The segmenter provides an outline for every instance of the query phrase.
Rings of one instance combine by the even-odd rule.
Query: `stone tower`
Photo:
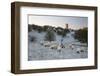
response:
[[[68,29],[68,24],[67,25],[66,23],[65,28]]]

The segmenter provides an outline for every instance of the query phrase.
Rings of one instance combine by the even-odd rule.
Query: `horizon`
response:
[[[86,17],[78,17],[64,16],[54,16],[40,15],[29,15],[28,18],[29,19],[28,24],[31,24],[29,25],[33,24],[41,26],[45,26],[46,25],[56,27],[60,27],[65,28],[66,26],[64,25],[68,24],[69,29],[75,29],[73,30],[81,29],[87,27],[88,23],[88,18]]]

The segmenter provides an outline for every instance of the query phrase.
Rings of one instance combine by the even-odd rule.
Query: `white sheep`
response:
[[[43,44],[45,47],[50,47],[50,42],[47,42]]]
[[[49,47],[50,46],[50,42],[46,41],[40,41],[40,44],[46,47]]]
[[[85,52],[84,49],[85,48],[77,48],[77,53],[80,53]]]
[[[74,49],[74,45],[71,44],[71,45],[68,46],[73,50]]]
[[[61,47],[60,44],[57,48],[58,51],[61,52]]]
[[[53,49],[57,49],[58,45],[51,45],[50,48]]]

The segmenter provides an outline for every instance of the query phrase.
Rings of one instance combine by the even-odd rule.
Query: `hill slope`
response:
[[[75,39],[74,38],[73,36],[75,32],[70,30],[69,30],[68,34],[67,32],[65,37],[63,37],[54,32],[56,39],[57,40],[51,41],[45,41],[44,38],[46,34],[46,32],[39,32],[33,29],[33,30],[28,33],[28,39],[29,37],[28,44],[28,60],[45,60],[60,59],[74,59],[83,58],[87,58],[88,56],[87,48],[87,44],[86,43],[82,43]],[[33,41],[32,39],[33,36]]]

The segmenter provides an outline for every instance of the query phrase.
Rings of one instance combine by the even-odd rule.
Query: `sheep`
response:
[[[80,54],[80,50],[82,49],[79,48],[78,47],[76,52],[79,54]]]
[[[59,44],[55,41],[51,41],[50,44],[51,45],[57,45]]]
[[[61,46],[59,45],[57,49],[60,53],[61,51]]]
[[[50,48],[53,49],[57,49],[58,46],[56,45],[51,45]]]
[[[51,46],[47,44],[43,45],[46,47],[50,47]]]
[[[50,47],[50,43],[48,42],[47,42],[43,44],[45,47]]]
[[[40,41],[40,44],[46,47],[49,47],[50,46],[50,42],[46,41]]]
[[[84,49],[85,48],[77,48],[77,52],[78,54],[81,53],[85,52]]]
[[[40,41],[40,44],[43,45],[43,41]]]
[[[74,45],[71,44],[71,45],[68,46],[73,50],[74,49]]]
[[[60,46],[61,48],[65,48],[65,47],[62,43]]]

